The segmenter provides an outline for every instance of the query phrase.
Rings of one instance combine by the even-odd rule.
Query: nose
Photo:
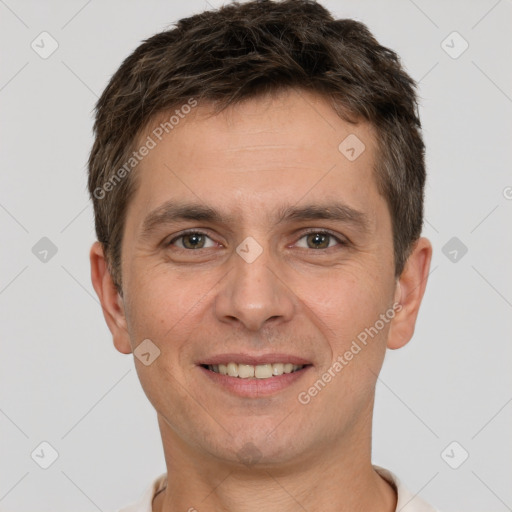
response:
[[[235,252],[232,257],[233,261],[231,270],[224,279],[215,300],[215,314],[219,321],[243,325],[247,330],[258,331],[271,323],[285,323],[292,318],[295,308],[294,294],[279,275],[277,267],[273,265],[268,256],[268,251],[264,251],[256,260],[249,263]]]

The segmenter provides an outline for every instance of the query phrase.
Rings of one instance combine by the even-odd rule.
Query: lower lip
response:
[[[228,391],[238,396],[255,398],[260,397],[266,397],[274,394],[290,386],[302,378],[312,366],[308,365],[297,371],[276,376],[264,379],[252,378],[248,378],[244,379],[236,377],[232,377],[214,372],[201,366],[197,366],[212,382],[222,387]]]

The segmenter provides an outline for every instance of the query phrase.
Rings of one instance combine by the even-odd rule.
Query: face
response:
[[[416,312],[398,305],[403,294],[395,278],[391,219],[385,199],[378,193],[374,172],[376,154],[374,133],[367,123],[349,124],[341,120],[323,99],[307,92],[287,92],[278,96],[250,100],[208,117],[208,105],[198,106],[152,149],[137,167],[137,190],[128,207],[122,249],[123,299],[118,298],[119,310],[107,319],[119,351],[132,352],[145,339],[147,365],[134,358],[143,389],[157,411],[164,440],[194,455],[228,463],[285,464],[310,459],[337,446],[350,452],[360,437],[369,436],[375,383],[395,325],[405,321],[411,330]],[[407,339],[397,327],[395,338]],[[339,146],[349,135],[351,144]]]

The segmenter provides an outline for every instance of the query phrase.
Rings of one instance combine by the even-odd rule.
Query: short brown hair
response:
[[[216,112],[245,99],[289,88],[298,88],[320,94],[329,101],[340,117],[350,122],[366,119],[375,128],[378,152],[375,169],[378,188],[388,205],[392,221],[396,277],[400,275],[412,247],[421,234],[425,177],[424,149],[415,91],[416,83],[403,69],[395,52],[379,44],[364,24],[350,19],[336,19],[321,5],[311,0],[255,0],[243,3],[234,2],[218,10],[205,12],[178,21],[174,28],[157,34],[143,42],[123,63],[113,76],[96,105],[95,140],[90,154],[88,187],[94,206],[96,234],[103,246],[114,283],[121,292],[121,245],[127,205],[135,189],[134,176],[120,173],[123,162],[128,161],[142,130],[157,116],[187,102],[205,100],[215,105]]]

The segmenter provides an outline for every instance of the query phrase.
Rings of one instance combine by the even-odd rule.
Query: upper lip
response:
[[[207,365],[226,364],[231,362],[250,365],[258,365],[276,363],[290,363],[296,365],[308,365],[313,363],[303,358],[294,355],[279,353],[273,353],[256,355],[252,355],[245,353],[226,353],[224,354],[220,354],[206,358],[197,363],[201,365]]]

